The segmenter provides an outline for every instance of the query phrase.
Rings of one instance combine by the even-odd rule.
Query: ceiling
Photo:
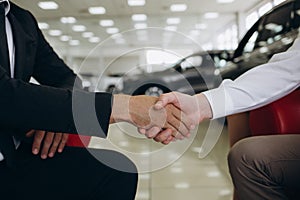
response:
[[[116,50],[117,45],[119,48],[136,47],[146,44],[158,44],[167,43],[172,45],[181,47],[190,45],[188,41],[174,37],[174,31],[166,31],[171,34],[166,34],[164,29],[167,25],[166,20],[170,17],[180,17],[181,21],[177,26],[176,31],[187,36],[191,36],[198,42],[202,44],[210,40],[217,33],[221,31],[223,26],[236,19],[236,12],[244,12],[249,10],[262,0],[236,0],[232,3],[226,4],[220,4],[213,0],[146,0],[145,6],[132,7],[127,4],[127,0],[55,0],[59,7],[57,10],[43,10],[38,5],[39,0],[11,0],[22,7],[31,11],[39,22],[46,22],[50,28],[43,31],[50,42],[57,50],[63,53],[67,50],[73,54],[78,56],[86,53],[100,42],[92,43],[86,38],[82,37],[82,32],[76,32],[71,29],[74,24],[64,24],[60,22],[61,17],[76,17],[76,25],[84,25],[86,28],[86,32],[92,32],[94,36],[99,37],[101,42],[106,41],[102,44],[103,48],[110,49],[107,52]],[[133,30],[136,23],[132,21],[131,16],[134,14],[147,14],[147,20],[146,21],[147,27],[158,27],[163,30],[159,33],[155,34],[148,31],[140,31]],[[113,19],[115,28],[116,26],[122,34],[121,39],[117,37],[113,39],[107,40],[111,35],[106,32],[106,29],[98,24],[101,19]],[[49,36],[49,29],[62,30],[62,35],[71,36],[69,37],[80,42],[80,51],[77,45],[71,46],[68,41],[61,41],[59,36]],[[106,13],[101,15],[92,15],[87,11],[90,6],[101,6],[106,9]],[[187,5],[187,10],[183,12],[170,12],[170,6],[175,3],[183,3]],[[219,12],[219,17],[215,19],[205,19],[203,15],[207,12]],[[195,24],[205,24],[206,28],[199,30],[198,34],[191,35],[191,31],[196,29]]]

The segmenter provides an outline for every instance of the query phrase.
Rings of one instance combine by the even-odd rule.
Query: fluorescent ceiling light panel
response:
[[[143,29],[147,28],[147,24],[145,23],[138,23],[134,25],[135,29]]]
[[[66,42],[70,40],[71,38],[71,37],[66,35],[62,35],[60,38],[61,41]]]
[[[39,21],[38,26],[41,30],[48,29],[49,28],[49,24],[44,22],[40,22]]]
[[[84,32],[83,34],[82,32],[82,37],[87,38],[93,37],[94,35],[94,33],[90,32]]]
[[[80,41],[78,40],[70,40],[69,43],[69,45],[74,46],[76,46],[80,44]]]
[[[72,24],[76,23],[77,19],[76,21],[76,18],[72,17],[63,17],[60,19],[61,23],[66,24]]]
[[[48,10],[54,10],[59,8],[57,7],[59,7],[57,3],[53,1],[42,1],[38,3],[38,5],[41,9]]]
[[[84,32],[86,29],[87,28],[83,25],[74,25],[72,28],[73,31],[78,32]]]
[[[209,12],[204,14],[204,18],[209,19],[215,19],[219,17],[219,13],[215,12]]]
[[[187,5],[185,4],[174,4],[170,6],[170,10],[173,12],[183,12],[187,10]]]
[[[135,21],[146,21],[147,19],[147,15],[143,14],[136,14],[132,15],[132,20]]]
[[[127,1],[129,6],[144,6],[146,2],[144,1],[146,0],[129,0]]]
[[[167,20],[167,24],[179,24],[181,21],[181,19],[179,18],[168,18]]]
[[[166,26],[165,29],[171,31],[177,31],[177,26]]]
[[[117,28],[107,28],[106,31],[108,34],[115,34],[119,32],[119,29]]]
[[[106,19],[108,20],[100,20],[99,24],[104,27],[107,27],[114,26],[114,21],[112,20]]]
[[[232,3],[235,1],[233,0],[217,0],[217,3],[223,4]]]
[[[62,31],[57,29],[53,29],[55,30],[49,30],[49,32],[48,32],[50,36],[58,36],[62,35]]]
[[[98,37],[91,37],[90,39],[89,37],[89,42],[94,43],[99,43],[100,42],[100,38]]]
[[[105,8],[100,6],[101,7],[91,7],[88,9],[89,13],[94,15],[101,14],[105,14],[106,13],[106,9]]]

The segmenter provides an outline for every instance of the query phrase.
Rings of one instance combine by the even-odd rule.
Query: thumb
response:
[[[168,104],[172,103],[176,103],[177,99],[174,93],[168,93],[166,94],[162,94],[159,98],[155,105],[154,106],[155,109],[159,110],[163,108]]]
[[[36,130],[31,130],[26,133],[26,137],[32,137],[34,135],[35,131]]]

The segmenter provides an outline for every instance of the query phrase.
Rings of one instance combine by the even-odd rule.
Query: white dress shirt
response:
[[[211,106],[213,114],[213,119],[226,116],[233,114],[247,111],[261,107],[274,101],[288,94],[300,86],[300,38],[298,35],[298,39],[294,43],[286,52],[277,54],[272,57],[268,63],[254,68],[248,71],[239,77],[235,81],[229,80],[224,80],[218,88],[203,93],[207,98]]]
[[[15,77],[14,76],[15,60],[15,46],[14,46],[12,30],[11,25],[7,17],[8,12],[9,14],[10,8],[10,4],[8,0],[0,0],[0,4],[2,2],[7,2],[7,8],[6,6],[5,11],[6,19],[5,17],[6,23],[6,31],[8,44],[9,56],[10,64],[11,78]],[[2,161],[4,159],[2,154],[0,151],[0,161]],[[18,145],[18,143],[15,139],[14,141],[17,147]]]

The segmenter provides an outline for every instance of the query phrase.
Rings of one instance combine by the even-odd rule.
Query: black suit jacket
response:
[[[82,90],[77,90],[75,100],[73,90],[72,90],[76,76],[57,55],[49,44],[48,44],[39,28],[35,19],[31,13],[11,3],[11,8],[8,17],[12,26],[15,49],[15,78],[10,78],[7,64],[4,63],[4,59],[0,57],[0,134],[6,134],[11,133],[23,137],[25,133],[24,130],[28,130],[32,129],[68,133],[77,133],[105,137],[108,127],[111,110],[111,95],[106,93],[99,93],[95,94],[86,92]],[[32,76],[41,84],[40,86],[27,83]],[[91,120],[94,116],[102,130],[93,127],[95,121]],[[75,107],[77,111],[75,115],[83,120],[74,119],[72,111]],[[80,124],[80,129],[76,129],[75,121]],[[94,105],[90,104],[95,101]]]

